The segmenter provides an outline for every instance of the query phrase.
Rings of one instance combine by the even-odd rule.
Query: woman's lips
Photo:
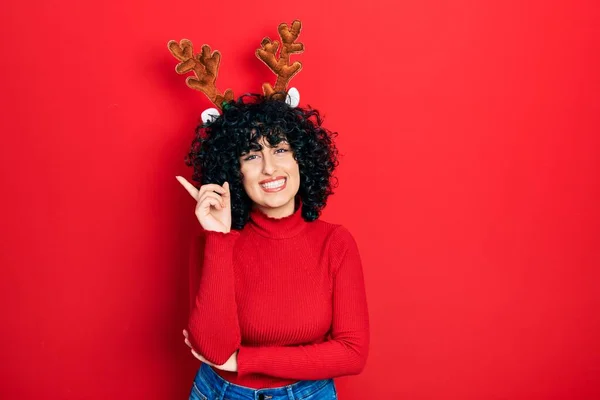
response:
[[[273,187],[265,187],[264,185],[260,185],[260,186],[264,192],[270,193],[277,192],[283,190],[286,186],[287,180],[285,179],[279,179],[281,180],[274,181],[269,184],[277,184],[281,182],[279,181],[283,181],[283,183],[281,186]]]

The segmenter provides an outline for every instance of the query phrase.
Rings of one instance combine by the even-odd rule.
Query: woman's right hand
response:
[[[203,185],[198,189],[184,178],[180,176],[176,176],[177,179],[197,202],[195,210],[195,214],[202,227],[206,230],[227,233],[231,231],[231,199],[228,182],[224,182],[223,186],[216,184],[207,184]]]

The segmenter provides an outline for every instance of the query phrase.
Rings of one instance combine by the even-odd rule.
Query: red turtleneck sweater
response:
[[[193,348],[211,362],[220,366],[238,349],[238,373],[212,369],[229,382],[257,389],[282,386],[301,380],[324,379],[359,373],[365,364],[369,345],[369,321],[363,274],[359,252],[354,238],[345,227],[320,220],[307,222],[301,217],[301,202],[292,215],[278,219],[269,217],[259,210],[251,210],[249,221],[242,230],[232,230],[228,233],[204,231],[194,239],[191,254],[191,306],[188,328]]]

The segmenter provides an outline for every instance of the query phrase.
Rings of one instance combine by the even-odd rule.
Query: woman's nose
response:
[[[267,155],[263,158],[263,173],[266,175],[270,175],[275,171],[276,167],[276,162],[271,156]]]

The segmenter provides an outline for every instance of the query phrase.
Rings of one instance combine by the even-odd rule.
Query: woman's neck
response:
[[[275,208],[271,207],[266,207],[253,203],[252,208],[261,212],[271,218],[281,218],[289,216],[293,214],[297,208],[298,203],[294,197],[289,202],[284,205]]]

